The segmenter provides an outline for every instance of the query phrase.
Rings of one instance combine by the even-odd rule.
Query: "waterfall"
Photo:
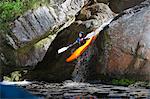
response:
[[[93,66],[97,59],[98,51],[96,46],[92,43],[88,48],[81,56],[77,58],[75,65],[75,68],[72,74],[73,80],[73,81],[78,82],[84,82],[88,80],[93,73],[93,76],[95,72],[94,69],[95,66]],[[103,30],[105,26],[109,25],[113,19],[113,18],[105,22],[98,28],[94,31],[88,34],[87,35],[85,38],[89,38],[95,35],[98,35],[100,31],[102,31]]]
[[[91,71],[90,70],[91,65],[92,66],[91,62],[93,61],[90,61],[94,58],[94,54],[96,53],[94,49],[94,46],[92,45],[90,46],[89,46],[87,50],[76,60],[76,63],[74,71],[72,75],[73,76],[73,80],[77,82],[85,82],[90,75],[89,75]]]

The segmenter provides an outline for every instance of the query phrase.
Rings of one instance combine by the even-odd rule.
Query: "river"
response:
[[[35,95],[39,95],[38,96],[50,99],[95,99],[106,98],[113,99],[111,98],[120,99],[125,99],[123,98],[130,99],[134,99],[138,98],[139,99],[143,98],[146,99],[150,99],[150,89],[142,88],[129,87],[119,86],[111,85],[101,84],[97,83],[97,84],[84,83],[80,83],[74,82],[70,80],[69,80],[62,83],[56,83],[38,82],[36,81],[31,84],[23,86],[25,88],[30,92]]]

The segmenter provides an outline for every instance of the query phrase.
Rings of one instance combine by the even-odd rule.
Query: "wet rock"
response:
[[[142,88],[144,87],[150,89],[150,82],[139,82],[141,81],[137,82],[134,84],[129,85],[129,87],[133,87]]]
[[[120,13],[127,9],[135,6],[141,4],[139,3],[146,1],[144,0],[97,0],[98,3],[104,3],[108,5],[111,9],[112,11],[116,13]]]
[[[117,13],[119,13],[127,9],[135,6],[140,4],[142,2],[146,0],[110,0],[109,2],[109,6],[112,10],[113,11]],[[100,0],[100,1],[101,1],[102,0]]]
[[[91,78],[92,78],[93,74],[94,76],[95,66],[97,64],[91,64],[95,62],[93,61],[95,60],[96,62],[96,54],[98,54],[96,51],[98,50],[94,48],[96,47],[92,44],[93,45],[89,46],[87,50],[77,59],[76,63],[75,68],[72,74],[72,79],[77,82],[84,82]],[[94,58],[94,60],[92,59]]]
[[[2,39],[0,39],[1,41],[1,54],[0,58],[4,66],[5,65],[16,66],[15,69],[17,69],[17,67],[27,67],[29,66],[34,67],[38,62],[42,61],[42,60],[46,53],[49,47],[56,36],[58,32],[70,25],[73,21],[74,23],[75,16],[81,9],[84,5],[84,0],[65,0],[56,4],[55,0],[49,5],[45,6],[41,6],[36,9],[30,10],[25,13],[13,22],[11,22],[10,27],[10,31],[4,31],[6,30],[2,31],[7,33],[1,33]]]
[[[111,77],[119,77],[119,78],[123,76],[126,77],[141,80],[150,80],[150,54],[149,56],[150,48],[150,40],[149,36],[150,26],[150,21],[149,19],[150,15],[149,10],[150,12],[150,4],[149,2],[145,2],[140,5],[129,9],[123,12],[121,16],[110,24],[103,32],[100,36],[101,36],[98,41],[100,56],[101,57],[99,60],[101,64],[100,67],[100,72],[104,74],[108,74],[110,78]]]
[[[97,0],[97,2],[102,3],[109,4],[110,0]]]
[[[149,93],[150,95],[150,93],[149,89],[139,88],[135,88],[133,87],[131,88],[119,86],[107,85],[102,84],[98,84],[80,83],[73,82],[67,83],[55,83],[37,82],[33,82],[32,84],[24,86],[24,87],[32,93],[39,96],[43,96],[47,98],[63,98],[68,99],[77,97],[80,98],[80,97],[85,98],[97,99],[102,98],[148,98],[146,99],[150,98]],[[38,87],[31,87],[33,86],[37,85],[36,86]],[[44,92],[44,93],[41,91],[42,89]],[[47,87],[48,86],[50,87]],[[92,89],[94,90],[91,90]],[[106,91],[107,90],[109,91]]]
[[[93,44],[87,52],[86,50],[83,56],[85,56],[87,55],[91,57],[81,57],[78,59],[72,62],[67,63],[66,60],[71,54],[76,49],[80,46],[77,44],[66,51],[60,54],[58,54],[57,50],[72,43],[77,39],[78,35],[79,32],[82,31],[84,32],[84,35],[91,32],[93,29],[101,25],[106,21],[113,17],[113,14],[107,5],[103,4],[93,4],[95,5],[90,5],[89,9],[86,10],[94,9],[89,12],[93,13],[91,17],[94,16],[93,19],[88,19],[88,21],[83,21],[82,19],[79,19],[80,14],[77,19],[74,23],[67,28],[61,31],[57,36],[49,48],[42,62],[41,62],[36,66],[35,70],[30,72],[27,78],[30,79],[40,80],[51,81],[62,81],[67,79],[71,79],[72,77],[77,80],[77,78],[80,82],[82,77],[84,82],[87,77],[88,79],[96,77],[94,76],[89,76],[89,74],[92,75],[94,74],[97,59],[96,57],[97,53],[96,51],[97,49],[95,45]],[[98,23],[97,25],[93,24],[94,25],[90,24],[89,23],[89,21],[93,21],[93,20],[97,22]],[[87,64],[86,65],[76,64],[79,63],[80,59],[81,59],[82,59],[83,64]],[[94,11],[95,6],[97,6],[97,7]],[[102,18],[100,16],[106,17],[101,19]],[[88,24],[89,24],[89,26],[88,28],[87,25]],[[79,70],[76,68],[79,67]],[[79,71],[77,74],[77,70]],[[104,9],[101,8],[105,7],[104,8]],[[97,15],[98,13],[98,17]],[[95,54],[94,52],[95,50]],[[75,67],[75,71],[74,69]]]
[[[103,22],[107,21],[107,20],[115,15],[107,5],[102,3],[97,3],[89,6],[85,6],[80,12],[79,16],[77,16],[78,21],[79,20],[82,20],[82,25],[83,23],[86,27],[87,28],[98,28]]]

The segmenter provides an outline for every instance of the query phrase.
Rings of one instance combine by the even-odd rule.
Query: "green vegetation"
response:
[[[1,22],[0,27],[0,29],[7,30],[8,27],[10,22],[14,20],[19,16],[21,15],[26,11],[30,9],[38,7],[39,5],[47,2],[49,0],[0,0],[0,24]]]
[[[22,79],[22,75],[26,74],[27,72],[25,69],[24,71],[20,72],[22,71],[15,71],[13,72],[9,75],[3,77],[4,81],[18,81],[22,80],[21,77]]]
[[[0,2],[0,22],[2,23],[6,23],[13,20],[18,16],[20,16],[23,12],[23,11],[27,9],[28,6],[24,6],[27,4],[25,3],[24,2],[20,0],[15,0],[17,1],[13,0],[3,0],[1,1]]]
[[[1,11],[0,16],[0,20],[1,18],[0,22],[3,22],[1,23],[6,22],[11,20],[15,17],[18,16],[22,13],[23,3],[19,1],[21,0],[14,1],[12,0],[7,1],[9,0],[4,0],[0,2],[0,13]]]
[[[112,84],[116,85],[120,85],[127,86],[135,83],[136,81],[135,80],[127,79],[113,79],[112,82]]]

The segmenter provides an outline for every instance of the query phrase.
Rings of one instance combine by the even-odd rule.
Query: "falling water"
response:
[[[96,55],[98,55],[98,52],[96,46],[92,43],[88,48],[81,56],[77,58],[75,68],[72,74],[73,80],[73,81],[78,82],[83,82],[87,81],[90,76],[95,72],[91,70],[94,70],[94,67],[92,65],[96,60]],[[108,21],[103,23],[100,27],[95,30],[95,32],[92,32],[88,34],[87,35],[85,38],[89,38],[95,35],[98,35],[100,31],[102,31],[104,27],[108,25],[113,19],[113,18],[109,20]]]
[[[85,82],[90,75],[88,74],[92,74],[91,71],[90,66],[93,66],[91,64],[91,60],[96,57],[93,56],[95,56],[94,53],[96,53],[94,49],[94,46],[90,45],[92,46],[88,46],[90,47],[77,59],[74,71],[72,75],[73,77],[73,81],[80,82]]]

